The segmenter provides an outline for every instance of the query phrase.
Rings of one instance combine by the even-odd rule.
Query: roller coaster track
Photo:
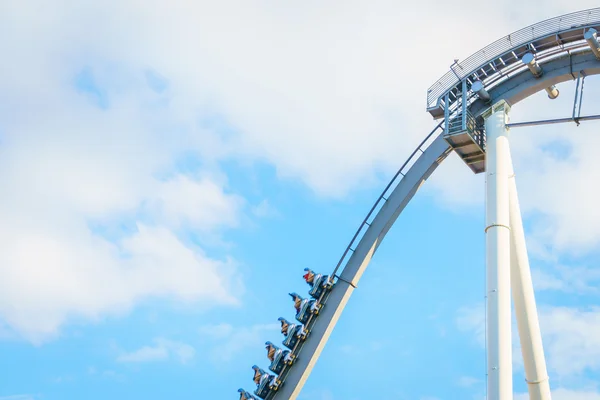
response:
[[[447,157],[453,149],[445,137],[450,119],[460,116],[462,107],[476,118],[488,109],[491,104],[503,100],[512,105],[552,85],[600,73],[600,58],[595,55],[584,35],[591,29],[600,30],[600,7],[553,18],[527,27],[502,38],[457,64],[427,91],[427,109],[433,117],[443,119],[417,147],[387,185],[360,225],[331,274],[334,280],[334,288],[323,293],[319,301],[324,305],[318,315],[312,315],[306,325],[309,332],[308,338],[292,350],[297,357],[293,365],[285,367],[279,376],[282,386],[268,396],[266,400],[279,400],[296,399],[311,372],[343,310],[375,252],[394,223],[421,186]],[[527,52],[533,53],[544,72],[542,76],[534,76],[520,60]],[[484,100],[470,87],[477,80],[482,81],[491,99]]]

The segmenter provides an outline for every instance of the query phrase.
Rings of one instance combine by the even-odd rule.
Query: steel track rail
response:
[[[444,138],[439,125],[420,145],[390,182],[361,225],[334,271],[338,271],[362,231],[365,231],[358,242],[330,293],[326,302],[318,317],[309,322],[310,333],[304,343],[296,361],[289,371],[282,386],[275,394],[274,399],[296,399],[313,368],[347,302],[376,250],[397,218],[424,182],[452,150]],[[399,176],[403,176],[387,198],[386,195]],[[378,208],[378,212],[371,221],[370,218]]]
[[[422,142],[393,177],[361,223],[331,274],[335,279],[335,284],[332,290],[323,294],[319,300],[325,304],[317,317],[312,316],[307,324],[310,334],[301,346],[295,349],[298,356],[293,366],[285,368],[281,375],[283,384],[278,391],[269,396],[268,400],[292,400],[296,399],[310,374],[344,308],[375,252],[393,224],[420,187],[451,152],[451,148],[443,137],[443,120]],[[494,78],[494,86],[490,91],[492,104],[503,99],[512,105],[542,90],[550,85],[572,80],[581,75],[586,76],[600,74],[600,61],[578,44],[574,44],[565,52],[566,46],[557,41],[558,50],[547,49],[548,57],[544,59],[544,74],[542,78],[535,78],[524,68],[514,66],[505,73]],[[471,112],[475,115],[479,115],[489,107],[489,103],[475,99],[470,105]],[[600,8],[586,11],[590,15],[600,12]],[[589,20],[576,27],[591,25]]]

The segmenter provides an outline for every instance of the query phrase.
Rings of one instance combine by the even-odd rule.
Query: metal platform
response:
[[[461,113],[448,123],[448,129],[444,134],[444,138],[451,147],[475,174],[481,173],[485,171],[485,132],[482,125],[477,123],[475,118],[467,111],[465,119]]]

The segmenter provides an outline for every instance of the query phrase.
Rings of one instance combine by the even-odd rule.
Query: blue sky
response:
[[[142,6],[136,1],[85,2],[75,7],[59,0],[50,8],[34,0],[0,5],[0,49],[6,61],[0,76],[0,237],[0,400],[237,398],[237,388],[253,389],[251,365],[267,366],[264,341],[281,342],[277,317],[294,317],[289,292],[306,293],[302,270],[330,271],[386,182],[435,123],[424,110],[426,91],[455,58],[463,58],[501,36],[538,20],[597,5],[585,0],[573,7],[553,0],[542,10],[509,0],[485,31],[472,32],[472,21],[490,17],[471,0],[451,4],[428,1],[406,7],[392,1],[346,2],[153,2]],[[363,277],[302,393],[302,399],[411,399],[424,400],[481,399],[485,398],[483,181],[452,155],[436,172],[401,215]],[[597,205],[600,166],[595,149],[600,143],[595,123],[513,130],[512,147],[554,400],[600,400],[600,312],[598,258],[600,247],[600,214]],[[556,102],[540,93],[513,108],[512,121],[571,115],[574,84],[565,83]],[[588,77],[582,114],[598,114],[600,80]],[[524,372],[515,335],[515,399],[525,400]],[[451,18],[455,31],[423,28],[445,26]]]

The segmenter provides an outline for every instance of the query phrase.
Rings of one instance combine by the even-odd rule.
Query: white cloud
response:
[[[582,378],[588,372],[597,373],[600,369],[600,307],[579,308],[543,306],[538,309],[543,342],[548,371],[552,379],[560,380]],[[459,310],[456,322],[460,330],[472,334],[480,346],[485,346],[485,318],[483,305],[471,307],[465,307]],[[520,345],[516,323],[513,319],[513,361],[516,367],[522,369],[522,360],[520,350]]]
[[[598,284],[600,280],[600,269],[587,266],[575,266],[555,265],[552,269],[546,270],[536,269],[532,270],[533,277],[536,290],[552,290],[581,295],[590,294],[599,294]]]
[[[485,304],[482,303],[477,305],[463,307],[457,311],[456,324],[460,331],[471,333],[473,334],[479,346],[485,346],[486,341],[485,310]]]
[[[201,327],[199,331],[202,336],[209,336],[217,340],[217,344],[212,346],[211,355],[213,360],[217,362],[227,362],[231,360],[244,349],[263,345],[265,342],[265,334],[271,332],[279,330],[279,324],[258,324],[247,327],[235,327],[225,324],[209,325]]]
[[[255,216],[260,218],[273,217],[277,217],[281,214],[271,205],[268,199],[264,199],[257,205],[252,208],[252,212]]]
[[[199,118],[202,126],[218,127],[218,137],[195,131],[198,147],[208,157],[227,154],[268,160],[276,165],[280,175],[303,180],[320,193],[343,194],[347,189],[373,179],[375,171],[391,172],[433,124],[424,110],[426,89],[436,78],[447,71],[447,62],[458,56],[465,56],[506,32],[514,23],[498,23],[473,38],[467,25],[456,23],[452,35],[440,35],[434,30],[419,30],[419,40],[404,40],[421,26],[421,16],[426,15],[432,26],[447,20],[464,21],[485,15],[469,0],[462,4],[473,12],[468,16],[449,4],[431,1],[415,3],[409,7],[386,0],[363,2],[304,3],[297,7],[231,0],[223,2],[194,2],[156,3],[143,9],[134,1],[110,1],[84,8],[57,7],[41,15],[34,6],[6,7],[2,12],[6,20],[7,37],[18,37],[40,47],[27,52],[21,47],[7,46],[14,65],[24,66],[5,78],[6,93],[19,93],[17,104],[39,94],[39,86],[52,89],[82,67],[89,66],[111,109],[141,96],[145,103],[155,106],[161,95],[168,104],[168,119],[174,119],[185,129],[195,130]],[[159,95],[144,87],[148,65],[166,80],[167,89]],[[469,37],[457,51],[454,38],[461,35]],[[423,43],[436,43],[436,53],[431,53]],[[160,123],[160,113],[151,118]],[[434,6],[439,13],[429,12]],[[239,10],[231,16],[230,9]]]
[[[196,144],[205,156],[228,155],[265,159],[276,165],[281,175],[301,179],[321,193],[338,194],[373,179],[376,171],[391,172],[433,124],[424,109],[425,90],[447,69],[452,59],[466,56],[514,29],[548,16],[548,9],[558,13],[572,11],[560,2],[551,3],[544,10],[515,16],[508,7],[498,15],[496,23],[473,36],[468,21],[487,16],[472,0],[464,0],[459,6],[431,1],[413,3],[410,7],[387,0],[364,2],[303,3],[297,7],[230,0],[225,2],[159,3],[140,9],[135,1],[110,1],[84,8],[56,7],[41,14],[35,6],[12,6],[2,10],[8,37],[17,37],[40,46],[31,50],[5,43],[15,66],[4,82],[6,92],[20,95],[10,105],[30,104],[33,92],[41,100],[39,87],[45,88],[44,97],[53,95],[51,89],[65,89],[59,85],[81,67],[89,66],[111,105],[128,106],[139,98],[154,108],[160,99],[169,105],[151,116],[154,121],[175,120],[182,129],[197,130],[197,122],[220,131],[216,137],[200,130],[183,141]],[[165,80],[166,89],[158,95],[145,86],[148,66]],[[432,27],[451,19],[456,22],[451,35],[440,35],[434,30],[421,30],[423,14]],[[405,40],[418,29],[420,40]],[[126,119],[130,122],[140,117],[139,111]],[[455,187],[444,187],[460,197],[466,196],[455,191]],[[460,48],[456,48],[456,37],[463,37]],[[436,52],[430,51],[429,43],[436,43]],[[239,10],[235,17],[229,14],[229,9]],[[584,1],[581,6],[594,5],[593,1]],[[460,11],[466,8],[471,11],[468,15]],[[29,19],[39,23],[25,24]]]
[[[540,313],[540,323],[543,334],[544,346],[546,353],[550,372],[560,377],[578,376],[589,371],[600,372],[600,308],[596,307],[584,309],[577,309],[565,307],[544,307]]]
[[[124,353],[118,356],[117,361],[124,363],[142,363],[147,362],[162,361],[173,358],[177,359],[180,363],[184,364],[192,360],[195,355],[195,349],[191,345],[184,343],[161,338],[154,339],[155,345],[153,346],[146,346],[131,352]]]
[[[117,358],[117,361],[122,362],[145,362],[152,361],[163,360],[168,358],[168,352],[166,348],[159,346],[154,347],[150,347],[146,346],[139,349],[131,353],[123,354]]]
[[[519,183],[522,195],[524,212],[532,216],[531,235],[555,252],[566,252],[576,255],[580,255],[592,250],[598,245],[600,214],[597,209],[595,200],[600,193],[597,186],[592,182],[597,182],[600,178],[597,158],[593,150],[600,142],[595,134],[596,128],[589,124],[579,128],[574,136],[572,130],[565,129],[563,134],[552,134],[551,128],[545,131],[550,134],[546,140],[540,138],[541,145],[526,155],[527,160],[521,161]],[[558,149],[569,154],[558,157],[554,154],[556,150],[543,150],[545,149]],[[600,84],[589,89],[600,89]]]
[[[473,206],[479,206],[484,200],[485,188],[483,174],[474,175],[471,171],[457,155],[452,153],[436,171],[428,181],[427,191],[435,198],[438,205],[457,211],[468,211],[472,214]],[[438,195],[439,191],[443,193],[443,197]]]
[[[0,181],[3,191],[0,201],[0,237],[5,249],[0,255],[0,317],[13,333],[38,343],[58,334],[60,326],[71,318],[94,320],[108,313],[124,313],[145,297],[160,296],[182,301],[201,301],[204,305],[235,304],[237,300],[231,295],[230,284],[238,285],[234,261],[210,259],[203,250],[186,242],[184,234],[179,234],[183,225],[205,237],[223,229],[237,226],[243,205],[241,197],[225,192],[226,182],[207,173],[199,177],[171,173],[168,178],[156,178],[163,171],[169,169],[181,146],[177,134],[162,138],[148,119],[149,114],[127,100],[108,111],[90,108],[53,77],[46,76],[48,92],[41,93],[48,105],[37,110],[24,103],[10,117],[6,115],[0,128]],[[105,227],[110,234],[105,238],[91,225]],[[14,117],[28,112],[36,113],[36,118]],[[26,101],[15,91],[15,102]],[[118,229],[124,220],[128,228],[123,232]],[[0,84],[14,84],[22,79],[15,77],[15,82],[2,81]]]
[[[459,378],[458,383],[457,381],[458,386],[467,388],[472,387],[477,384],[482,383],[482,380],[474,377],[468,376],[463,376]]]
[[[200,334],[210,336],[218,339],[225,338],[229,336],[233,333],[234,329],[233,325],[223,323],[222,324],[212,325],[208,325],[202,326],[199,330]]]
[[[185,176],[179,175],[173,179],[163,183],[161,190],[156,197],[156,211],[162,215],[168,225],[174,227],[179,227],[183,224],[187,224],[196,230],[209,231],[222,227],[234,227],[238,225],[239,210],[244,202],[242,198],[232,195],[224,195],[222,186],[207,178],[195,181]]]
[[[84,225],[60,233],[54,227],[40,226],[38,231],[0,229],[0,236],[7,247],[0,257],[4,270],[4,278],[0,282],[0,313],[11,328],[33,341],[38,342],[56,334],[60,325],[71,317],[83,317],[87,319],[95,319],[106,313],[122,313],[139,301],[150,296],[159,296],[181,301],[203,301],[208,304],[236,304],[237,300],[229,293],[232,265],[207,258],[200,249],[187,248],[171,231],[163,227],[154,227],[138,224],[137,232],[121,241],[119,248],[90,233]]]
[[[533,284],[536,291],[551,290],[563,290],[565,287],[565,282],[547,271],[539,268],[535,268],[531,270]]]
[[[173,233],[186,226],[207,235],[213,231],[237,226],[242,199],[225,192],[226,179],[218,179],[218,160],[234,158],[249,163],[257,160],[272,163],[280,176],[300,180],[320,194],[341,196],[351,189],[375,182],[379,172],[391,173],[433,125],[423,106],[427,87],[447,69],[447,60],[466,55],[523,23],[508,11],[477,35],[472,35],[471,21],[487,15],[470,0],[460,5],[427,1],[406,5],[387,0],[368,2],[304,2],[296,7],[232,0],[220,2],[157,2],[141,7],[138,2],[109,0],[84,7],[71,7],[61,0],[49,9],[42,1],[0,3],[0,50],[10,64],[0,78],[0,185],[4,189],[0,201],[0,239],[7,250],[0,255],[0,316],[15,331],[36,342],[56,334],[68,318],[94,319],[111,312],[124,312],[144,297],[160,295],[183,300],[202,300],[207,304],[234,303],[228,287],[236,280],[230,264],[214,260]],[[578,162],[548,164],[535,199],[523,201],[550,216],[549,229],[538,229],[539,235],[565,248],[577,243],[585,248],[596,243],[598,225],[589,185],[573,183],[572,178],[583,171],[588,182],[597,181],[593,146],[581,139],[573,139]],[[187,151],[201,155],[206,170],[194,177],[177,175],[162,183],[155,177],[173,170],[174,159]],[[117,226],[128,217],[139,230],[108,241],[89,231],[91,221]],[[422,29],[424,14],[430,26],[445,26],[445,21],[454,20],[452,35],[440,35],[436,29]],[[439,188],[457,202],[474,200],[448,185]],[[574,190],[557,196],[550,183],[555,179]],[[588,199],[578,210],[562,210],[562,203]],[[568,11],[559,1],[543,11]],[[529,22],[547,17],[531,12]],[[88,81],[75,85],[84,70]],[[456,37],[468,38],[457,48]],[[405,40],[419,31],[419,40]],[[140,210],[151,213],[137,220]]]

